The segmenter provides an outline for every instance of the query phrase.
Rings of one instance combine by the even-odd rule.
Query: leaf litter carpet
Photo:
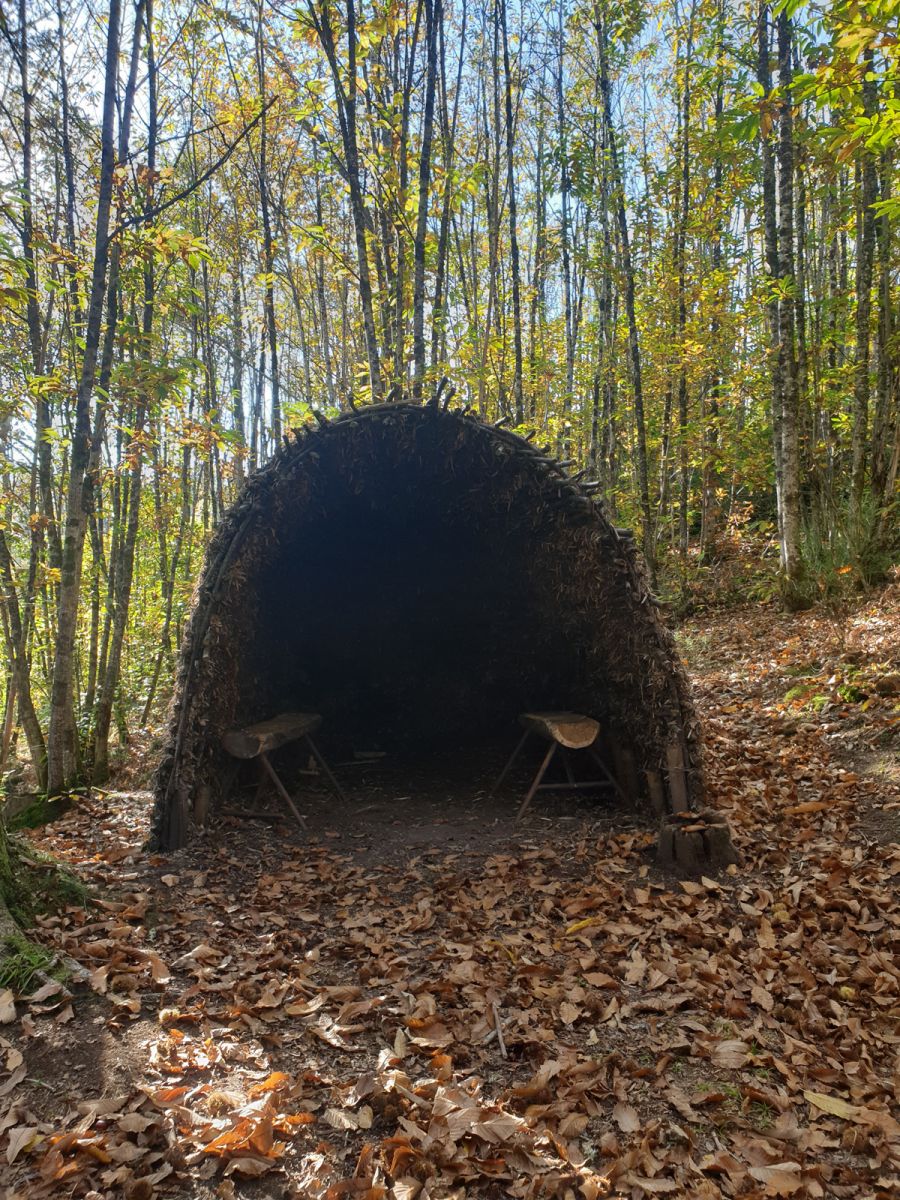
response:
[[[95,795],[33,841],[71,865],[99,900],[45,919],[32,936],[85,969],[64,991],[51,980],[24,997],[1,994],[0,1173],[11,1200],[46,1197],[354,1197],[410,1200],[445,1197],[895,1197],[900,1194],[898,876],[896,755],[900,699],[890,688],[900,662],[898,596],[889,593],[835,625],[819,615],[788,618],[755,609],[693,623],[680,633],[705,717],[712,799],[730,815],[743,863],[717,879],[678,880],[654,867],[651,830],[591,802],[541,800],[518,830],[509,822],[515,800],[471,797],[458,814],[409,794],[407,808],[362,804],[356,823],[329,829],[327,811],[306,836],[291,827],[227,821],[183,852],[147,855],[148,793]]]

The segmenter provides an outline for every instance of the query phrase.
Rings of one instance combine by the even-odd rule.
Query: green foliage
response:
[[[6,939],[0,950],[0,988],[9,988],[17,995],[25,995],[34,990],[38,977],[48,974],[61,982],[66,978],[66,972],[57,962],[55,956],[46,951],[43,947],[30,941],[20,934],[14,934]]]
[[[888,519],[868,492],[859,505],[845,500],[826,515],[816,512],[809,515],[805,524],[803,538],[803,553],[810,577],[818,597],[827,600],[844,597],[883,582],[896,559],[898,551],[896,523]]]
[[[51,798],[43,795],[38,795],[25,807],[21,809],[7,819],[7,829],[11,832],[32,828],[39,828],[56,820],[68,809],[68,797],[55,797]]]
[[[9,865],[9,885],[4,899],[13,917],[24,926],[30,926],[39,915],[58,912],[68,907],[88,908],[92,902],[89,890],[68,870],[51,857],[36,850],[14,836],[9,836],[8,841]]]

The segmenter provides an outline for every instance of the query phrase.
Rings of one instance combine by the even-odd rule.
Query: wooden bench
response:
[[[301,826],[305,827],[306,823],[276,772],[268,756],[272,752],[289,743],[298,740],[304,741],[314,759],[321,769],[331,789],[340,800],[346,802],[346,797],[311,736],[321,725],[321,714],[289,712],[249,726],[231,730],[223,736],[222,743],[227,752],[236,758],[246,760],[259,758],[263,768]]]
[[[600,723],[593,718],[579,713],[564,711],[560,712],[526,712],[519,715],[519,723],[524,727],[524,733],[491,790],[491,794],[496,793],[531,736],[538,736],[550,743],[543,760],[517,811],[516,820],[520,820],[527,811],[538,790],[579,790],[611,787],[620,792],[618,785],[594,747],[600,731]],[[569,757],[569,751],[585,751],[599,768],[604,778],[598,780],[576,781]],[[561,751],[566,774],[566,783],[542,783],[544,776],[557,751]]]

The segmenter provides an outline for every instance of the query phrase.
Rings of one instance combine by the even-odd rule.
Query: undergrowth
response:
[[[71,906],[86,907],[91,904],[91,896],[87,888],[55,860],[25,844],[13,835],[5,838],[5,859],[4,882],[0,918],[0,989],[8,988],[20,996],[33,990],[36,982],[49,976],[63,982],[67,975],[66,967],[42,946],[30,940],[24,931],[39,917]]]
[[[24,935],[16,933],[6,938],[0,956],[0,988],[8,988],[18,995],[26,994],[34,989],[35,984],[44,976],[48,975],[62,982],[66,976],[65,968],[57,961],[56,957],[41,946],[30,941]]]
[[[886,582],[900,565],[900,522],[887,520],[871,496],[866,496],[857,507],[847,502],[824,515],[812,509],[804,516],[800,547],[803,569],[800,579],[788,584],[780,568],[777,530],[771,521],[748,520],[732,524],[705,558],[693,549],[684,560],[673,551],[660,560],[656,583],[658,591],[677,616],[753,603],[777,603],[793,611],[817,606],[839,622],[864,593]]]
[[[841,599],[884,582],[896,562],[899,548],[894,524],[885,525],[884,515],[869,494],[857,506],[846,502],[825,516],[815,511],[809,513],[804,522],[801,544],[802,557],[815,592],[815,599]]]
[[[31,803],[7,819],[7,829],[11,832],[23,829],[39,828],[55,820],[66,812],[70,806],[71,800],[67,797],[48,797],[44,795],[37,795]]]
[[[13,836],[9,838],[9,853],[13,868],[14,892],[7,900],[10,912],[21,925],[30,924],[39,916],[69,907],[89,907],[92,901],[88,889],[71,873],[49,856],[26,845]]]

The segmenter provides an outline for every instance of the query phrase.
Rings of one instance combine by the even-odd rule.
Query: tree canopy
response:
[[[186,0],[21,1],[0,7],[0,255],[2,523],[0,550],[7,671],[3,755],[20,723],[42,786],[53,792],[108,771],[111,726],[123,740],[164,701],[202,547],[248,473],[269,458],[291,426],[393,396],[426,397],[444,376],[482,416],[530,431],[600,484],[616,521],[633,526],[661,588],[675,595],[742,537],[773,559],[786,601],[802,605],[827,581],[876,579],[896,552],[900,433],[896,153],[900,127],[897,0],[796,5],[703,0],[507,4],[507,0],[309,0],[290,8],[259,1],[238,10]]]

